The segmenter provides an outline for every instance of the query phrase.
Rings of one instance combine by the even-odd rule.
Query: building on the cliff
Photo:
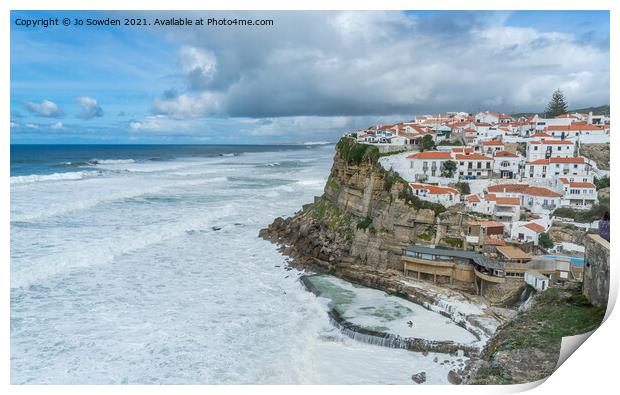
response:
[[[583,293],[590,302],[594,305],[604,307],[607,305],[609,294],[610,270],[610,243],[597,234],[588,234],[585,240],[585,260],[583,278]]]
[[[416,196],[423,200],[440,204],[446,207],[449,207],[460,203],[460,194],[458,190],[450,187],[443,187],[434,185],[417,183],[410,183],[414,196]]]
[[[505,274],[501,264],[487,258],[481,254],[468,251],[429,247],[416,245],[409,245],[404,251],[402,259],[405,276],[412,276],[420,280],[432,281],[434,283],[446,283],[453,284],[457,282],[469,284],[473,284],[477,294],[483,294],[486,287],[505,283]]]

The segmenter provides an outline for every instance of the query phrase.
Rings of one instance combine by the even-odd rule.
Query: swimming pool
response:
[[[544,255],[545,258],[554,259],[560,259],[564,258],[565,259],[569,259],[571,263],[575,265],[582,266],[584,265],[584,259],[582,258],[564,256],[556,255]]]

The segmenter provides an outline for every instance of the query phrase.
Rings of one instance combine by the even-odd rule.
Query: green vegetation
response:
[[[573,219],[575,221],[581,223],[589,223],[603,218],[605,214],[609,212],[609,207],[600,204],[598,205],[594,205],[591,209],[587,210],[580,210],[572,209],[568,207],[561,207],[555,210],[553,213],[554,216]],[[607,205],[609,202],[607,199]]]
[[[442,165],[442,171],[441,176],[444,177],[452,177],[457,168],[457,163],[451,160],[447,160],[449,161],[445,161]]]
[[[546,117],[551,118],[567,113],[567,105],[566,100],[563,93],[560,89],[553,92],[551,99],[548,104],[545,110]]]
[[[491,360],[497,351],[507,351],[521,349],[537,349],[550,354],[550,358],[557,360],[562,337],[582,334],[597,328],[601,323],[605,313],[605,309],[591,305],[578,289],[571,290],[552,288],[535,296],[535,305],[529,310],[518,316],[499,331],[490,343],[484,356],[485,361]],[[489,368],[479,370],[472,384],[493,384],[500,383],[507,384],[512,383],[512,379],[503,377],[501,373]],[[540,372],[546,376],[553,372]]]
[[[454,189],[455,187],[459,191],[461,195],[467,195],[471,194],[470,184],[467,182],[456,182],[458,183],[454,184]]]
[[[407,184],[405,180],[398,174],[398,172],[391,171],[387,171],[384,175],[384,190],[388,192],[391,191],[392,187],[396,182],[400,182],[406,184]]]
[[[426,135],[422,138],[421,142],[420,151],[424,151],[435,150],[436,146],[431,135]]]
[[[350,138],[344,137],[337,143],[337,149],[341,156],[347,163],[360,165],[363,162],[376,163],[379,157],[379,151],[377,147],[365,144],[361,144]]]
[[[357,225],[357,229],[366,229],[370,227],[372,223],[372,219],[370,217],[366,217],[358,222]]]
[[[330,188],[336,190],[336,191],[340,190],[340,184],[337,182],[330,176],[328,179],[327,184]]]
[[[546,249],[552,248],[554,245],[554,243],[546,232],[542,232],[544,233],[540,233],[538,238],[539,246]]]
[[[447,236],[440,239],[444,242],[454,248],[462,248],[463,246],[463,239],[455,237],[451,237]]]
[[[447,210],[443,205],[422,200],[418,197],[413,194],[411,187],[407,184],[401,191],[399,194],[399,198],[404,200],[406,204],[419,209],[429,209],[434,211],[435,215],[438,215]]]
[[[597,190],[610,187],[610,178],[607,176],[605,176],[599,179],[597,178],[594,179],[594,183],[596,187]]]
[[[464,144],[459,140],[449,140],[445,139],[447,140],[442,140],[437,143],[437,146],[463,146]]]
[[[422,233],[418,235],[417,236],[418,239],[425,241],[431,241],[433,238],[435,234],[435,229],[433,228],[429,228],[431,229],[427,229]]]

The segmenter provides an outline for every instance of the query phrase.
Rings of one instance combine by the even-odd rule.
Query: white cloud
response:
[[[476,111],[483,109],[502,111],[542,110],[553,90],[559,87],[564,89],[571,107],[603,104],[609,101],[609,50],[581,41],[573,35],[505,25],[507,13],[442,13],[436,18],[419,18],[399,12],[316,12],[311,13],[276,13],[277,24],[272,28],[259,30],[229,29],[185,32],[179,58],[185,85],[180,94],[168,95],[153,100],[153,112],[177,118],[194,118],[212,115],[238,117],[348,116],[435,113],[448,110]]]
[[[48,117],[55,118],[62,117],[64,114],[61,108],[55,103],[51,101],[45,99],[39,104],[29,101],[24,102],[24,105],[27,110],[41,117]]]
[[[97,117],[103,117],[103,111],[102,107],[98,104],[96,99],[89,97],[85,96],[81,96],[76,98],[77,101],[81,108],[81,110],[78,116],[80,118],[87,120]]]
[[[11,121],[10,124],[10,128],[15,128],[19,127],[19,124],[15,122]]]
[[[56,122],[50,126],[51,129],[56,130],[60,130],[64,129],[64,126],[62,122]]]
[[[26,128],[31,129],[39,129],[39,126],[36,124],[30,123],[26,123],[25,126]]]

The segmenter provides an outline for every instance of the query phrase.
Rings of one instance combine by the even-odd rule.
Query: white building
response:
[[[525,166],[523,177],[533,179],[553,181],[554,183],[561,177],[566,177],[571,181],[580,181],[584,182],[593,180],[593,176],[590,165],[586,161],[584,157],[570,157],[566,158],[560,157],[551,157],[547,159],[541,159],[529,162]]]
[[[544,131],[554,137],[562,139],[569,138],[577,138],[581,136],[608,136],[604,129],[596,125],[584,123],[573,123],[569,125],[548,126]]]
[[[558,180],[562,187],[563,196],[561,202],[562,206],[567,206],[578,209],[590,209],[597,201],[597,193],[595,185],[590,182],[572,182],[563,177]]]
[[[420,152],[407,156],[410,161],[410,167],[416,175],[416,180],[422,180],[431,177],[437,177],[441,176],[445,162],[453,160],[450,152],[430,151],[423,151],[425,152]]]
[[[545,159],[551,157],[570,157],[574,156],[575,148],[574,142],[567,140],[549,140],[545,139],[541,140],[528,141],[527,145],[526,158],[530,162],[541,159]]]
[[[523,159],[519,154],[513,152],[505,151],[496,151],[494,154],[493,167],[493,171],[495,175],[499,177],[505,179],[509,179],[516,178],[520,175],[520,170]]]
[[[530,125],[532,130],[537,131],[543,131],[546,127],[553,126],[567,126],[571,124],[576,118],[541,118],[536,115],[531,119]]]
[[[521,206],[529,210],[533,213],[547,215],[553,212],[556,208],[560,207],[562,195],[548,188],[533,186],[526,184],[498,184],[487,187],[488,193],[496,194],[496,196],[507,197],[519,197],[521,201]]]
[[[538,240],[540,234],[545,232],[545,227],[535,222],[530,222],[526,223],[522,223],[512,227],[511,232],[511,239],[524,243],[532,242],[536,245],[538,245]]]
[[[490,178],[493,171],[492,162],[493,164],[493,158],[483,155],[475,153],[471,154],[455,154],[455,160],[457,163],[457,173],[460,178],[472,179],[483,178]]]
[[[481,150],[483,154],[493,156],[495,152],[502,151],[506,150],[504,145],[501,141],[495,140],[487,140],[481,142]]]
[[[540,292],[544,291],[549,288],[549,284],[550,278],[536,271],[527,271],[524,275],[524,279],[527,284],[531,286],[536,290]]]
[[[437,186],[433,185],[416,183],[410,183],[414,196],[416,196],[423,200],[441,204],[446,207],[449,207],[454,205],[460,203],[460,195],[459,191],[453,188]]]

